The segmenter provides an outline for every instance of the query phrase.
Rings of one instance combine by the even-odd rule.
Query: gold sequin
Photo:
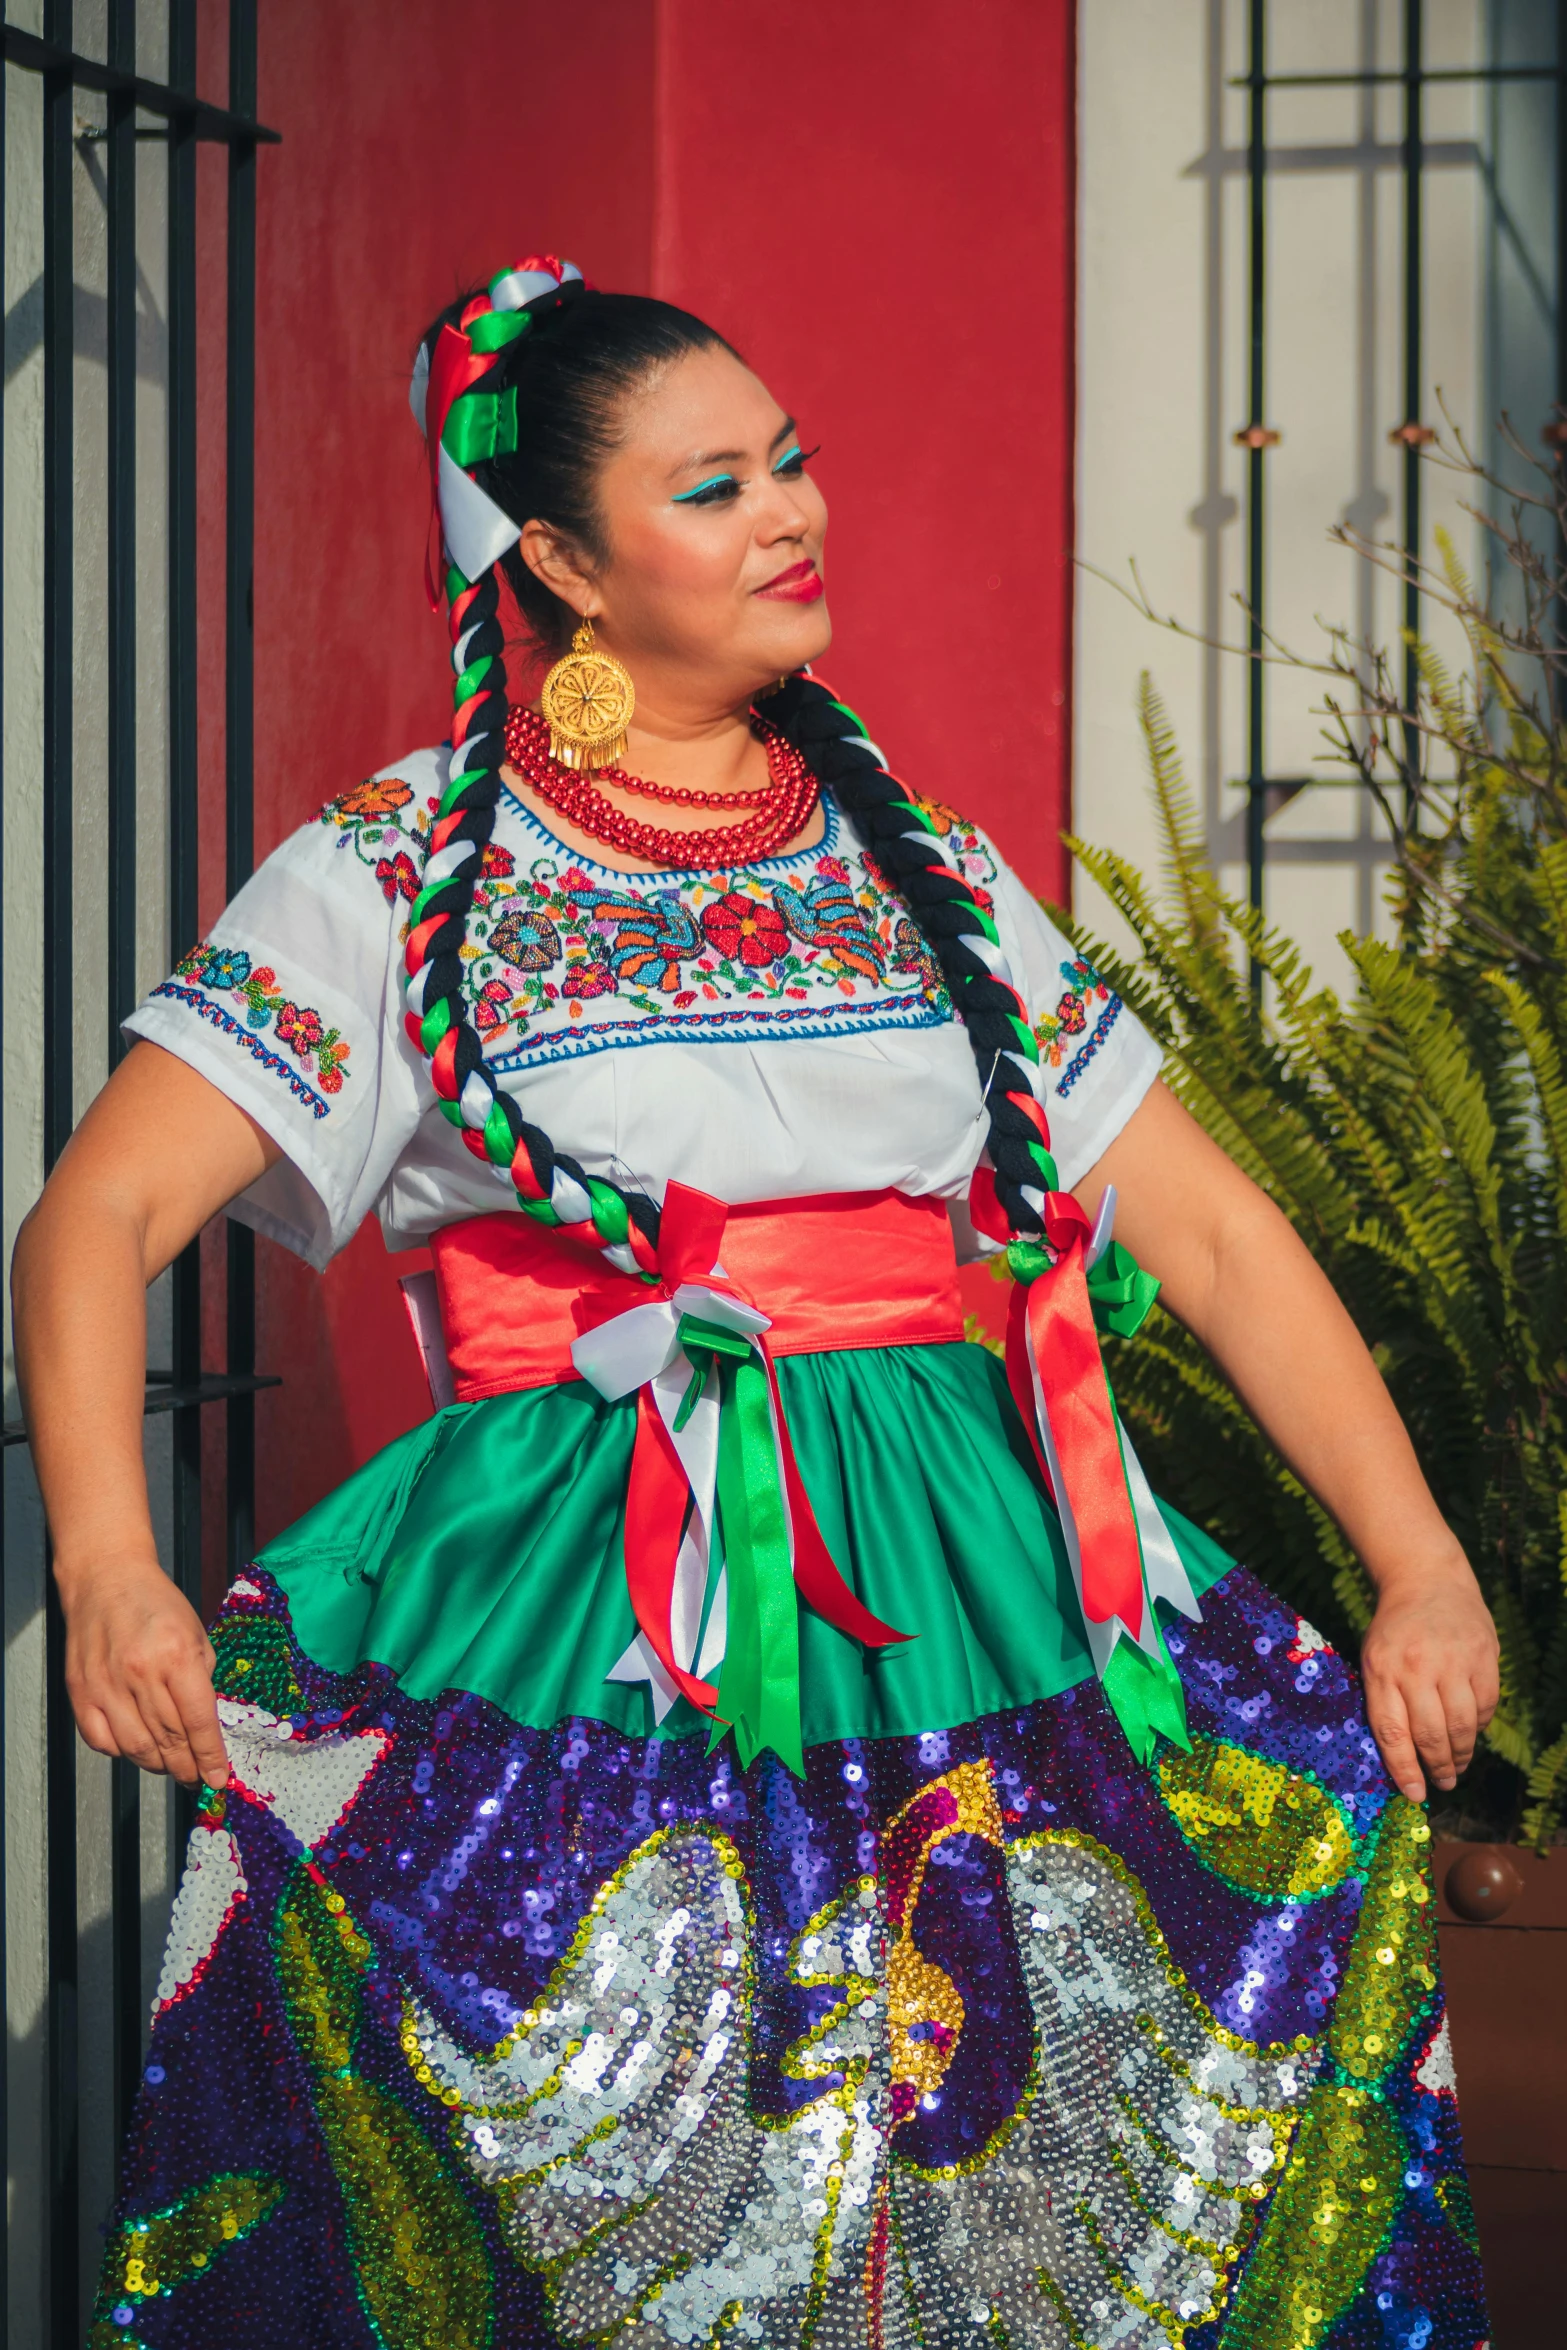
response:
[[[1245,1748],[1198,1737],[1190,1754],[1170,1753],[1160,1762],[1159,1779],[1165,1800],[1197,1857],[1223,1879],[1258,1899],[1299,1899],[1323,1894],[1341,1883],[1355,1862],[1354,1840],[1340,1804],[1314,1781]]]
[[[1367,2084],[1383,2079],[1437,1987],[1436,1920],[1429,1870],[1430,1830],[1419,1808],[1402,1796],[1393,1796],[1382,1815],[1360,1912],[1329,2035],[1332,2054],[1347,2075]]]
[[[135,2305],[170,2292],[205,2270],[215,2253],[242,2239],[274,2213],[286,2193],[282,2182],[259,2173],[221,2174],[165,2209],[117,2228],[106,2254],[93,2331],[92,2350],[111,2344],[125,2346],[131,2338],[110,2320],[109,2312],[122,2301]]]
[[[440,2156],[396,2097],[353,2069],[361,2018],[360,1982],[372,1955],[340,1896],[319,1887],[303,1866],[291,1876],[278,1907],[276,1962],[291,2027],[312,2079],[318,2119],[344,2198],[360,2291],[386,2350],[422,2350],[435,2341],[445,2350],[488,2350],[492,2283],[477,2221]]]
[[[1315,2350],[1358,2293],[1400,2202],[1404,2143],[1395,2117],[1374,2093],[1347,2083],[1322,2083],[1313,2091],[1256,2251],[1247,2266],[1224,2340],[1235,2350]]]

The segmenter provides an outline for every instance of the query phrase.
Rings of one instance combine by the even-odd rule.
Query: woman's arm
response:
[[[52,1538],[54,1571],[67,1621],[66,1679],[78,1725],[88,1745],[187,1780],[226,1784],[227,1767],[211,1682],[212,1651],[197,1614],[160,1567],[152,1530],[142,1452],[147,1286],[219,1210],[278,1159],[278,1147],[216,1088],[174,1056],[143,1040],[134,1046],[81,1122],[19,1234],[12,1269],[15,1346],[25,1413]]]
[[[1360,1654],[1370,1721],[1393,1779],[1415,1801],[1423,1796],[1421,1761],[1439,1789],[1451,1789],[1498,1701],[1497,1640],[1474,1575],[1429,1492],[1401,1420],[1364,1343],[1329,1282],[1288,1221],[1161,1084],[1156,1085],[1076,1193],[1090,1214],[1111,1182],[1119,1192],[1116,1233],[1162,1285],[1162,1300],[1208,1349],[1272,1442],[1345,1532],[1377,1586],[1378,1605]]]

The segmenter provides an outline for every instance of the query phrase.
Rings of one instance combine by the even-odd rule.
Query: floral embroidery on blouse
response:
[[[343,823],[359,822],[380,818],[393,818],[413,800],[413,790],[407,783],[397,777],[370,777],[327,804],[322,816]]]
[[[342,1091],[351,1048],[336,1027],[328,1028],[317,1010],[288,1000],[271,966],[254,964],[245,950],[202,942],[181,959],[171,980],[158,990],[192,1000],[189,990],[177,986],[183,980],[215,997],[226,996],[244,1007],[243,1029],[225,1013],[215,1023],[247,1041],[270,1029],[306,1071],[313,1069],[321,1094],[336,1095]],[[283,1076],[292,1072],[274,1055],[260,1054]]]
[[[1071,1060],[1055,1090],[1058,1098],[1066,1096],[1106,1040],[1124,1006],[1086,960],[1078,956],[1059,965],[1064,990],[1052,1012],[1041,1015],[1034,1023],[1034,1033],[1048,1068],[1059,1069],[1071,1050]],[[1072,1052],[1073,1039],[1084,1038],[1082,1045]]]
[[[697,1034],[742,1038],[942,1023],[953,1015],[939,964],[874,859],[839,840],[838,819],[829,805],[829,834],[817,850],[718,874],[621,875],[557,848],[521,805],[506,798],[476,886],[462,962],[475,1024],[499,1068],[549,1061],[601,1045]],[[342,847],[369,868],[389,905],[406,909],[417,895],[435,802],[393,777],[365,782],[325,806],[320,821],[340,833]],[[985,904],[996,869],[980,836],[950,816],[969,877]]]

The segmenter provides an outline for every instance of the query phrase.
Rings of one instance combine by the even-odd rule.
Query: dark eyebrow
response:
[[[748,452],[741,450],[698,452],[672,470],[672,475],[689,470],[695,470],[712,465],[743,462]],[[768,443],[769,451],[796,432],[796,420],[788,416]]]

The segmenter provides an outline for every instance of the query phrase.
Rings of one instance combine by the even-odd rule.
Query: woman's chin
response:
[[[775,675],[786,675],[822,657],[833,639],[827,599],[824,594],[808,606],[786,607],[787,619],[780,614],[781,624],[769,632],[767,645],[761,656]]]

